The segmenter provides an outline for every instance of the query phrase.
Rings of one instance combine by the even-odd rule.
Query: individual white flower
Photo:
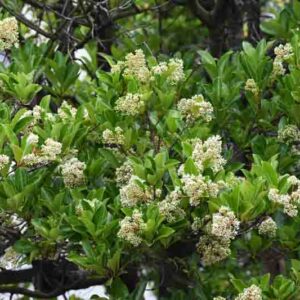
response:
[[[196,164],[200,171],[202,171],[206,168],[211,168],[215,174],[216,173],[222,170],[224,165],[225,165],[226,161],[221,155],[222,149],[222,142],[220,136],[216,135],[209,138],[203,143],[200,139],[194,139],[192,142],[194,148],[192,154],[192,158]]]
[[[269,237],[272,238],[276,236],[277,226],[276,222],[270,217],[267,218],[261,222],[258,228],[258,232],[260,235],[264,235]]]
[[[213,214],[212,220],[211,231],[212,235],[223,238],[228,239],[234,239],[237,235],[240,223],[231,210],[227,207],[221,206],[218,213]]]
[[[1,154],[0,157],[0,170],[2,170],[8,165],[10,160],[8,156],[3,154]]]
[[[249,80],[248,78],[245,84],[245,90],[250,92],[254,94],[256,96],[260,95],[259,94],[259,86],[258,88],[257,84],[254,79],[250,78]]]
[[[135,209],[131,217],[127,216],[122,220],[120,222],[120,229],[118,233],[118,237],[128,242],[134,246],[135,247],[137,247],[142,241],[141,235],[143,231],[145,228],[145,222],[144,224],[142,213]]]
[[[15,17],[10,17],[0,21],[0,51],[6,50],[18,45],[18,26],[17,21]]]
[[[253,284],[249,287],[244,289],[243,292],[238,295],[239,296],[234,299],[236,300],[262,300],[262,290],[257,286]]]
[[[134,176],[132,176],[132,177],[127,185],[123,186],[120,190],[120,198],[121,204],[125,207],[132,207],[138,204],[139,203],[145,203],[149,201],[151,197],[151,195],[148,191],[143,189],[137,182],[137,181],[141,181],[139,179]]]
[[[65,186],[72,188],[84,184],[85,180],[84,171],[86,167],[85,163],[80,161],[75,157],[73,157],[61,165],[61,171],[63,178]]]
[[[120,98],[116,101],[115,110],[120,112],[125,115],[131,116],[135,116],[143,112],[145,105],[144,101],[142,99],[142,95],[140,94],[135,94],[129,93],[125,96]]]
[[[213,108],[210,102],[205,101],[203,95],[196,95],[189,99],[184,98],[179,101],[178,106],[177,104],[178,109],[186,120],[186,121],[190,123],[194,122],[199,119],[203,119],[205,122],[209,122],[212,120],[213,114]]]
[[[118,127],[116,127],[113,131],[109,129],[104,130],[102,135],[103,141],[104,144],[111,145],[124,145],[125,143],[125,137],[122,128]]]
[[[41,151],[42,152],[42,156],[49,161],[53,161],[57,159],[57,156],[61,154],[62,150],[62,145],[61,143],[56,141],[51,138],[48,138],[42,146]]]

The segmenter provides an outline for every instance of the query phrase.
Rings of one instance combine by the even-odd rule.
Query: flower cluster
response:
[[[221,206],[218,213],[213,214],[212,220],[211,231],[212,235],[226,239],[230,240],[235,238],[238,232],[239,227],[240,223],[237,219],[232,211],[227,207]]]
[[[120,73],[124,70],[124,76],[129,77],[131,76],[136,78],[140,83],[145,84],[155,79],[154,75],[161,75],[165,74],[167,76],[167,80],[170,84],[174,85],[183,80],[185,77],[183,65],[183,60],[176,58],[171,59],[167,62],[162,62],[155,66],[148,68],[146,60],[145,55],[141,49],[137,49],[134,53],[127,54],[124,61],[119,61],[111,67],[111,73]]]
[[[84,171],[86,167],[86,163],[79,161],[76,157],[72,157],[74,158],[69,159],[64,163],[61,166],[61,171],[63,178],[65,186],[71,188],[82,185],[85,181]]]
[[[127,185],[123,186],[120,190],[120,200],[123,206],[128,207],[133,207],[139,203],[146,203],[151,199],[151,195],[150,191],[147,190],[142,187],[142,183],[140,179],[134,176],[132,176]]]
[[[250,92],[254,94],[254,96],[258,96],[260,91],[258,86],[257,85],[257,84],[254,79],[250,78],[249,80],[248,78],[245,84],[245,90]]]
[[[180,201],[182,196],[182,192],[177,188],[169,194],[168,194],[166,198],[160,202],[159,203],[159,208],[160,214],[166,218],[167,222],[171,223],[176,221],[177,220],[182,218],[185,216],[185,212],[180,206]]]
[[[22,161],[25,166],[33,166],[41,164],[42,165],[52,161],[56,161],[61,153],[62,151],[62,144],[50,138],[48,138],[42,146],[40,152],[37,151],[33,153],[28,154],[23,157]],[[27,139],[27,142],[30,141],[32,145],[36,145],[38,142],[38,138],[35,134],[30,134]]]
[[[4,169],[9,163],[9,161],[10,161],[8,156],[3,154],[1,155],[0,156],[0,171]]]
[[[216,297],[214,297],[213,300],[226,300],[224,297],[220,296]]]
[[[216,237],[214,238],[208,235],[204,235],[200,237],[199,241],[196,246],[197,246],[197,251],[200,253],[203,264],[207,266],[214,264],[221,261],[225,259],[231,254],[230,245],[230,240]]]
[[[257,286],[253,284],[249,287],[244,289],[243,292],[238,295],[239,296],[234,299],[236,300],[262,300],[262,290]]]
[[[187,99],[185,98],[181,99],[177,106],[179,110],[188,123],[192,123],[201,118],[205,121],[208,122],[212,120],[213,114],[213,108],[210,102],[205,101],[203,95],[196,95],[191,98],[192,99]]]
[[[296,125],[286,125],[278,131],[278,137],[279,141],[289,143],[294,143],[300,141],[300,131]]]
[[[240,223],[237,219],[232,211],[229,208],[221,206],[218,213],[213,214],[212,218],[209,216],[207,216],[202,220],[196,217],[192,225],[192,230],[196,233],[205,225],[204,229],[206,233],[205,235],[201,236],[197,245],[197,251],[200,253],[202,261],[204,265],[211,265],[223,260],[229,256],[231,252],[230,248],[231,240],[235,238],[238,232],[239,227]]]
[[[57,112],[59,117],[63,120],[65,120],[71,117],[71,118],[75,118],[77,111],[77,109],[69,104],[65,101],[63,101],[60,107],[59,107]]]
[[[211,168],[215,174],[216,173],[222,170],[224,165],[225,165],[226,161],[221,155],[222,149],[222,142],[220,136],[216,135],[209,138],[204,142],[199,139],[192,140],[193,147],[194,149],[192,153],[192,158],[196,164],[199,170],[202,171],[207,168]]]
[[[284,213],[291,217],[296,217],[298,213],[298,207],[300,203],[300,186],[299,184],[296,190],[295,190],[290,194],[280,194],[278,190],[278,189],[273,188],[269,190],[268,197],[270,201],[277,203],[283,206],[284,210]]]
[[[125,60],[125,64],[126,68],[124,72],[125,77],[126,76],[135,76],[140,82],[145,83],[150,79],[151,74],[146,64],[146,61],[145,56],[142,50],[138,48],[135,52],[135,55],[134,53],[130,53],[126,55]]]
[[[258,233],[261,235],[267,236],[271,238],[275,237],[276,236],[277,226],[276,222],[270,217],[267,218],[261,222],[258,228]]]
[[[102,135],[103,141],[104,144],[109,145],[124,145],[125,143],[125,137],[123,131],[123,129],[119,127],[117,127],[114,129],[114,133],[112,130],[108,129],[104,130]]]
[[[123,165],[116,169],[116,182],[118,186],[122,186],[128,184],[133,174],[133,169],[131,165],[127,160]]]
[[[18,26],[16,18],[12,17],[0,21],[0,51],[6,50],[18,45]]]
[[[283,75],[285,74],[286,70],[283,65],[283,62],[293,57],[293,50],[291,44],[288,43],[284,45],[281,44],[274,49],[274,54],[276,55],[274,60],[273,63],[272,77],[274,78],[278,76]]]
[[[135,116],[143,112],[145,105],[144,101],[142,99],[142,95],[140,94],[136,94],[128,93],[128,94],[120,98],[116,101],[115,110],[120,112],[125,115],[131,116]]]
[[[168,65],[168,81],[172,84],[174,85],[183,80],[184,80],[185,77],[183,65],[183,61],[181,59],[175,58],[173,58],[169,60]]]
[[[143,218],[142,213],[135,209],[133,212],[131,218],[130,216],[126,216],[123,220],[120,221],[120,229],[118,233],[118,237],[128,242],[134,246],[135,247],[137,247],[142,241],[141,235],[146,226],[143,220]]]

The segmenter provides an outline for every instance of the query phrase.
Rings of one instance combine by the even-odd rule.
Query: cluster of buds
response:
[[[277,226],[276,222],[270,217],[268,217],[259,224],[258,229],[258,233],[261,235],[266,236],[272,238],[273,238],[276,236]]]
[[[245,90],[252,93],[256,98],[258,96],[260,91],[258,86],[254,79],[250,78],[249,80],[248,78],[245,84]]]

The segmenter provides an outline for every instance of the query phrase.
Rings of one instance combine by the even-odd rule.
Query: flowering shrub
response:
[[[99,70],[93,78],[78,79],[80,66],[59,52],[51,59],[44,57],[45,45],[37,47],[28,43],[18,49],[13,47],[10,66],[1,66],[0,141],[0,217],[2,225],[0,240],[3,246],[1,263],[5,269],[10,261],[15,266],[30,264],[35,268],[53,268],[55,276],[45,277],[31,276],[37,294],[31,294],[29,289],[21,289],[21,294],[43,298],[53,298],[74,287],[74,282],[83,281],[82,287],[97,284],[103,284],[110,299],[141,299],[148,283],[161,299],[227,299],[246,300],[277,299],[299,299],[300,290],[299,231],[300,182],[299,175],[299,100],[299,71],[300,45],[299,36],[295,33],[290,41],[276,47],[261,41],[256,48],[245,42],[242,51],[236,53],[228,52],[216,61],[208,52],[200,51],[203,77],[193,70],[185,68],[183,60],[178,57],[158,59],[140,48],[119,61],[106,57],[111,66],[111,72]],[[17,42],[14,18],[0,24],[10,23],[11,39],[0,36],[4,49],[11,48]],[[57,294],[55,277],[59,277],[61,282]],[[5,283],[0,290],[10,292]],[[58,265],[63,265],[67,273],[62,272]],[[270,258],[276,256],[276,267]],[[23,56],[32,58],[26,62]],[[272,56],[267,55],[271,48]]]

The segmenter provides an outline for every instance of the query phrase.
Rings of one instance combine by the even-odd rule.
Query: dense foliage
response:
[[[95,17],[93,8],[105,9],[106,1],[78,1],[68,8],[69,1],[0,1],[1,10],[0,33],[0,49],[3,58],[0,69],[0,292],[19,295],[20,299],[57,297],[70,290],[99,285],[105,286],[106,299],[143,299],[145,291],[149,290],[160,299],[186,299],[285,300],[300,299],[300,245],[299,241],[300,175],[300,1],[293,1],[284,7],[278,0],[257,4],[262,12],[274,15],[256,27],[250,22],[242,35],[233,40],[228,34],[221,42],[211,34],[230,24],[238,6],[228,6],[222,23],[215,21],[221,0],[212,8],[203,3],[208,19],[197,9],[195,18],[190,12],[198,1],[137,2],[133,4],[110,3],[110,26],[104,37],[95,35],[104,25],[88,29]],[[64,26],[71,20],[74,27],[64,35],[57,35],[54,30]],[[63,26],[59,8],[62,3],[69,14]],[[248,6],[239,15],[253,16]],[[84,56],[78,56],[77,50],[85,47]],[[91,299],[105,299],[95,294]],[[48,25],[43,24],[49,18]]]

